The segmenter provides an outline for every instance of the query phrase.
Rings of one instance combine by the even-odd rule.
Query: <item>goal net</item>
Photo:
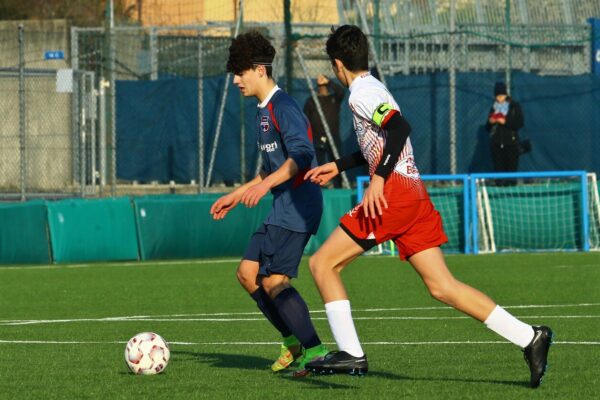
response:
[[[590,250],[590,211],[588,180],[586,173],[582,171],[562,171],[560,172],[492,174],[471,174],[471,194],[474,246],[474,252],[490,253],[510,251]]]
[[[600,197],[596,174],[583,171],[558,171],[560,172],[497,173],[462,175],[426,175],[422,176],[432,201],[442,217],[445,231],[450,241],[441,247],[447,253],[488,253],[526,251],[555,251],[600,250]],[[397,254],[397,250],[392,242],[386,242],[366,254]],[[360,175],[357,179],[357,198],[360,203],[370,177]]]
[[[596,173],[588,173],[587,176],[589,211],[589,234],[590,250],[599,251],[600,249],[600,198]]]

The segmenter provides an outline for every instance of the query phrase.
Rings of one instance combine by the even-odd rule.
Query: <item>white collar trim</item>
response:
[[[350,85],[349,90],[352,91],[355,86],[355,84],[358,84],[358,82],[363,80],[363,79],[371,76],[370,72],[366,72],[356,77],[355,78]]]
[[[277,86],[279,85],[275,85],[272,90],[271,90],[267,96],[262,102],[258,104],[258,108],[265,108],[275,93],[281,89]]]

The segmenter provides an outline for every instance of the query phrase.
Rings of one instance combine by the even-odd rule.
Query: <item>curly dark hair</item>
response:
[[[369,69],[368,64],[368,42],[366,37],[359,27],[352,25],[343,25],[334,30],[333,26],[326,44],[326,51],[333,65],[335,59],[339,59],[349,71],[364,71]]]
[[[257,64],[265,63],[269,64],[273,61],[276,51],[269,41],[260,33],[256,31],[252,31],[238,35],[232,42],[229,48],[229,57],[227,63],[227,71],[239,76],[244,71],[255,68]],[[272,66],[266,66],[267,74],[270,78],[272,75]]]

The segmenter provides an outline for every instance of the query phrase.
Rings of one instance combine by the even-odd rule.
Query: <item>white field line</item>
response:
[[[190,317],[206,317],[229,316],[239,315],[243,316],[256,315],[262,315],[262,312],[217,312],[215,313],[204,313],[182,314],[154,315],[144,315],[121,317],[124,318],[136,319],[155,318]],[[434,307],[412,307],[390,308],[379,308],[357,309],[352,310],[353,313],[372,312],[405,311],[412,311],[447,310],[454,311],[454,309],[448,306],[438,306]],[[558,308],[581,307],[591,307],[600,306],[600,303],[583,303],[579,304],[540,305],[525,305],[503,306],[503,308],[508,309],[543,308]],[[310,313],[313,314],[325,313],[325,310],[311,310]],[[9,322],[0,320],[0,322]],[[19,320],[13,320],[16,322]]]
[[[561,269],[567,269],[583,267],[590,267],[599,268],[600,266],[600,264],[582,264],[580,265],[558,265],[554,266],[554,268]]]
[[[209,260],[192,260],[170,261],[136,261],[115,263],[111,262],[101,263],[102,262],[62,265],[58,264],[48,265],[10,266],[12,267],[0,267],[0,273],[4,270],[41,270],[70,269],[96,267],[110,267],[133,266],[140,266],[140,267],[161,265],[159,266],[182,265],[190,264],[192,265],[209,264],[240,263],[240,258],[235,259]]]
[[[163,315],[141,315],[113,317],[69,319],[23,320],[0,320],[0,326],[5,325],[21,325],[47,323],[90,322],[117,321],[183,321],[187,320],[194,321],[254,321],[263,319],[261,312],[218,312],[214,313],[173,314]],[[355,309],[352,313],[371,313],[395,311],[415,311],[448,310],[453,311],[452,307],[442,306],[436,307],[419,307],[385,308]],[[559,308],[586,307],[593,307],[600,306],[600,303],[582,303],[580,304],[533,305],[525,305],[503,306],[506,309],[526,309]],[[441,319],[444,317],[381,317],[381,319]],[[192,317],[218,317],[241,316],[255,316],[261,316],[261,318],[202,318],[192,319]],[[323,310],[313,310],[310,314],[320,314],[326,312]],[[470,317],[449,317],[445,319],[466,319]],[[353,319],[365,319],[368,317],[356,317]],[[312,319],[319,319],[319,317],[315,317]],[[567,318],[570,316],[561,316]]]
[[[264,320],[260,312],[235,312],[229,313],[219,312],[217,313],[177,314],[167,315],[142,315],[113,317],[91,318],[28,320],[0,320],[0,326],[28,325],[39,324],[90,322],[116,322],[139,321],[168,322],[180,322],[184,321],[197,322],[225,322],[248,321],[260,321]],[[442,320],[465,319],[471,318],[466,316],[457,316],[443,317],[403,316],[365,317],[355,316],[354,320]],[[354,313],[374,313],[394,311],[445,310],[453,310],[452,308],[445,306],[439,307],[416,307],[394,308],[377,308],[353,310]],[[560,308],[583,307],[593,307],[600,306],[600,303],[581,303],[576,304],[534,305],[523,305],[505,306],[504,308],[511,309]],[[592,315],[561,315],[557,316],[523,316],[520,318],[597,318],[600,316]],[[216,318],[221,317],[239,316],[261,316],[256,318]],[[323,310],[311,311],[311,314],[323,313]],[[326,318],[320,317],[313,317],[314,320],[321,320]],[[208,317],[206,318],[194,318],[196,317]]]
[[[146,260],[122,262],[100,262],[73,264],[65,264],[67,265],[57,264],[41,265],[37,264],[31,265],[23,265],[4,267],[0,267],[0,272],[7,270],[53,270],[78,268],[101,267],[140,266],[157,266],[184,265],[189,264],[194,265],[211,264],[234,263],[239,263],[241,258],[233,259],[221,259],[213,260],[209,259],[189,260],[170,260],[160,261]],[[552,267],[557,269],[566,268],[591,267],[600,267],[600,264],[584,264],[580,265],[558,265]],[[547,256],[547,253],[531,253],[530,256]],[[397,256],[378,256],[386,258],[397,258]],[[453,255],[447,255],[450,259]]]
[[[5,325],[21,325],[49,323],[89,322],[132,321],[246,321],[253,321],[264,320],[260,312],[217,312],[215,313],[173,314],[165,315],[140,315],[113,317],[91,318],[59,319],[31,320],[0,320],[0,326]],[[440,306],[438,307],[420,307],[386,308],[354,309],[352,313],[374,313],[394,311],[445,310],[454,310],[446,306]],[[503,306],[507,309],[566,308],[579,307],[593,307],[600,306],[600,303],[581,303],[575,304],[535,305],[525,305]],[[466,316],[448,317],[429,317],[408,316],[404,317],[356,317],[353,319],[466,319],[471,318]],[[553,318],[595,318],[598,316],[555,316]],[[228,317],[230,316],[261,316],[260,318],[215,318],[218,317]],[[310,313],[315,314],[324,313],[324,310],[315,310]],[[530,316],[526,318],[538,318],[535,316]],[[192,318],[194,317],[210,317],[208,318]],[[325,319],[323,318],[315,317],[312,319]],[[538,316],[541,318],[551,316]]]
[[[145,318],[141,319],[117,318],[105,318],[93,319],[89,318],[81,319],[39,320],[33,320],[13,322],[1,322],[0,326],[16,326],[31,325],[88,322],[248,322],[265,321],[265,317],[249,318]],[[408,321],[413,320],[436,320],[440,321],[447,320],[454,320],[471,319],[471,317],[465,316],[438,317],[406,316],[385,316],[383,317],[354,317],[353,320],[404,320]],[[600,318],[600,315],[522,315],[514,317],[521,319],[595,319]],[[327,317],[313,317],[312,320],[327,320]]]
[[[427,345],[478,345],[497,344],[506,345],[511,343],[504,341],[427,341],[411,342],[389,341],[376,341],[374,342],[362,342],[363,345],[370,346],[381,345],[385,346],[390,345],[404,346]],[[46,341],[42,340],[0,340],[0,344],[50,344],[59,345],[82,344],[105,344],[112,345],[117,344],[121,345],[127,343],[127,341],[66,341],[50,340]],[[280,342],[261,342],[239,341],[237,342],[169,342],[169,345],[184,346],[214,346],[251,345],[255,346],[270,345],[280,345]],[[600,341],[554,341],[552,345],[592,345],[590,346],[600,345]],[[335,342],[326,342],[325,345],[335,345]]]

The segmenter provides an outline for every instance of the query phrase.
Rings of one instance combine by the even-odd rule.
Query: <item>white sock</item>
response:
[[[501,307],[497,305],[484,322],[487,327],[509,341],[523,348],[527,346],[532,340],[534,336],[534,331],[531,325],[526,324],[513,316]]]
[[[325,304],[325,308],[329,324],[339,350],[344,351],[355,357],[362,357],[364,354],[358,338],[352,318],[350,304],[349,300],[339,300]]]

